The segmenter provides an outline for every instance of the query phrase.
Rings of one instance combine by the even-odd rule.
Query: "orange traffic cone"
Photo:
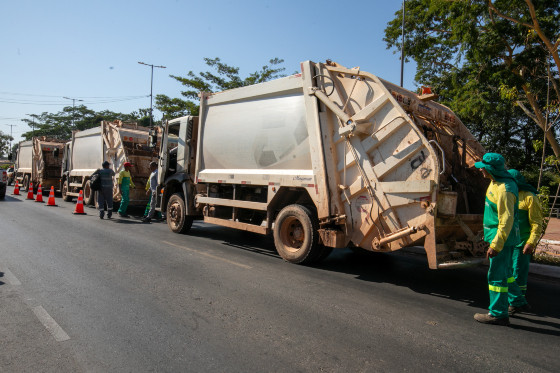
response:
[[[29,188],[27,198],[25,199],[30,200],[34,200],[33,186],[31,181],[29,184]]]
[[[54,186],[51,186],[51,187],[48,200],[46,206],[57,206],[55,202],[55,197]]]
[[[40,184],[38,189],[37,196],[35,202],[37,202],[44,203],[42,189],[42,185]]]
[[[86,215],[85,211],[84,213],[83,198],[83,194],[82,190],[80,190],[79,195],[76,206],[75,210],[73,213],[73,214],[77,214]]]
[[[16,181],[16,185],[15,183],[14,189],[12,194],[15,195],[20,195],[20,190],[19,185],[17,179]]]

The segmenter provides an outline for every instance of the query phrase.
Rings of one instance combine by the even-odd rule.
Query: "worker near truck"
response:
[[[113,202],[113,178],[115,174],[113,170],[109,168],[111,164],[107,161],[102,162],[102,168],[94,172],[100,175],[101,185],[101,189],[97,193],[98,205],[99,211],[99,215],[100,219],[104,219],[104,208],[107,203],[107,216],[110,220],[112,216]]]
[[[523,175],[517,170],[512,169],[507,171],[513,176],[518,186],[519,192],[519,215],[520,243],[513,249],[513,259],[512,263],[514,280],[521,290],[521,294],[518,295],[510,294],[509,301],[510,302],[509,311],[510,316],[516,313],[530,311],[530,307],[526,299],[527,283],[529,268],[531,257],[535,250],[542,233],[543,225],[543,217],[541,207],[537,196],[538,192],[531,184],[527,183]]]
[[[118,183],[121,196],[121,201],[120,206],[118,212],[121,217],[128,217],[127,210],[129,202],[129,198],[130,188],[135,188],[130,171],[132,165],[130,162],[126,162],[123,164],[124,170],[119,173]]]
[[[158,167],[157,162],[151,162],[150,167],[151,173],[149,178],[150,188],[146,193],[147,195],[151,195],[150,204],[150,209],[147,216],[141,220],[144,222],[149,223],[153,217],[155,213],[157,193],[158,177]]]
[[[512,275],[512,260],[513,250],[519,243],[518,202],[518,187],[513,177],[506,171],[504,158],[500,154],[494,153],[486,153],[481,161],[475,163],[475,167],[480,169],[485,177],[491,180],[486,193],[485,206],[483,221],[484,229],[484,239],[489,245],[487,256],[490,262],[488,273],[488,280],[490,304],[488,313],[476,313],[474,317],[476,321],[487,324],[504,325],[509,325],[508,300],[509,296],[519,299],[521,292]]]

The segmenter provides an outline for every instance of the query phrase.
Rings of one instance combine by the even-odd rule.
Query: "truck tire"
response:
[[[29,179],[29,175],[25,175],[22,182],[22,189],[26,192],[30,191],[29,190],[29,183],[30,183]]]
[[[68,181],[67,179],[63,184],[61,192],[63,201],[67,202],[71,202],[72,200],[72,196],[68,195],[68,190],[69,186]]]
[[[84,205],[89,206],[93,206],[95,201],[95,194],[91,189],[91,184],[90,180],[87,180],[85,184],[84,190],[83,193]]]
[[[176,193],[171,196],[167,205],[167,223],[171,231],[175,233],[187,233],[190,229],[193,222],[193,218],[185,215],[186,210],[185,207],[185,203],[181,194],[180,193]]]
[[[322,247],[318,245],[318,223],[316,218],[309,209],[301,205],[293,204],[283,208],[278,215],[275,221],[273,235],[276,248],[280,256],[285,260],[292,263],[301,264],[310,264],[318,260],[323,252]]]

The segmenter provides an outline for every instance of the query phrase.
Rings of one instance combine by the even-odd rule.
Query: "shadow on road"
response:
[[[0,272],[0,278],[3,277],[4,277],[4,273],[2,272]],[[0,286],[6,284],[4,282],[0,281]]]
[[[322,262],[312,266],[318,270],[349,274],[362,281],[377,283],[386,283],[406,287],[418,293],[462,302],[475,309],[476,313],[488,308],[488,300],[487,267],[477,267],[437,270],[430,270],[425,256],[401,251],[390,253],[374,253],[363,250],[337,249]],[[187,235],[211,239],[232,248],[281,259],[275,249],[272,237],[196,222]],[[529,278],[529,300],[534,309],[539,311],[536,316],[560,319],[560,298],[553,296],[558,293],[559,280]],[[556,335],[554,330],[522,326],[515,326],[521,329],[533,329],[528,331]],[[543,322],[549,327],[560,329],[560,324],[552,322]],[[538,320],[527,319],[531,323],[544,323]]]
[[[11,195],[6,194],[3,200],[0,200],[0,203],[5,202],[21,202],[23,201],[15,197],[9,196]]]

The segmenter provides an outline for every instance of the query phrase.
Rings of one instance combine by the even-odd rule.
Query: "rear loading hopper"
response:
[[[16,179],[22,186],[24,190],[28,190],[30,182],[32,182],[35,190],[40,184],[44,190],[48,190],[53,186],[58,187],[61,176],[61,169],[64,141],[52,138],[48,138],[44,137],[34,137],[33,140],[21,142],[18,148],[17,167]]]
[[[129,162],[134,164],[130,171],[135,187],[130,189],[130,205],[145,205],[148,200],[145,190],[145,186],[150,174],[149,163],[157,158],[157,148],[153,149],[148,146],[149,129],[133,123],[114,122],[102,121],[99,127],[73,133],[72,143],[67,148],[69,153],[69,168],[68,175],[64,181],[62,188],[63,197],[67,200],[78,195],[80,190],[83,190],[85,203],[93,205],[95,201],[95,197],[90,188],[90,176],[106,161],[111,162],[111,168],[115,171],[114,196],[114,201],[119,202],[121,198],[117,182],[119,172],[124,170],[124,163]]]
[[[332,62],[316,65],[314,86],[308,92],[319,99],[325,154],[327,160],[328,188],[331,192],[330,215],[336,217],[343,211],[346,218],[347,239],[354,245],[373,251],[393,251],[407,246],[424,245],[431,268],[452,267],[479,260],[485,252],[485,244],[482,239],[482,216],[487,183],[473,165],[486,152],[456,116],[446,107],[432,101],[433,95],[420,96],[358,69],[346,69]]]

